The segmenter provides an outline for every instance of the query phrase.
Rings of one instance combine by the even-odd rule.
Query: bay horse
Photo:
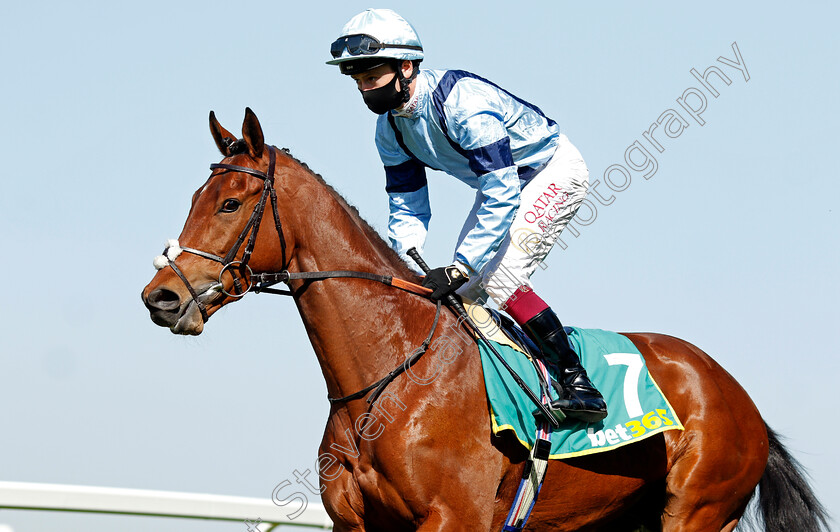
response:
[[[442,312],[427,298],[368,277],[293,278],[299,272],[356,271],[417,283],[421,280],[351,206],[319,176],[287,152],[265,144],[258,118],[247,108],[240,140],[221,126],[211,111],[209,129],[224,157],[195,195],[182,232],[157,265],[160,269],[141,294],[153,321],[177,334],[200,335],[209,316],[253,288],[260,274],[290,273],[285,279],[319,362],[330,398],[346,396],[370,386],[396,367],[428,337],[431,323],[439,316],[430,350],[411,367],[413,375],[434,376],[421,381],[406,374],[396,376],[373,405],[360,397],[333,403],[319,449],[318,472],[323,503],[338,531],[415,530],[419,531],[500,530],[516,491],[528,452],[507,433],[493,436],[478,347],[469,337],[450,333],[461,325],[454,314]],[[746,391],[711,357],[686,341],[660,333],[624,333],[642,352],[650,372],[683,422],[685,431],[671,430],[609,452],[562,460],[551,460],[545,482],[528,523],[527,530],[594,530],[733,531],[758,486],[758,511],[768,531],[817,531],[827,527],[828,517],[796,463],[767,426]],[[448,352],[436,348],[435,340],[449,333]]]

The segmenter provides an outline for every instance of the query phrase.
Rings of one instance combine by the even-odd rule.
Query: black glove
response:
[[[441,267],[430,270],[422,282],[422,286],[431,288],[433,291],[430,297],[434,300],[441,300],[454,292],[469,280],[469,277],[460,271],[454,264],[450,266]]]

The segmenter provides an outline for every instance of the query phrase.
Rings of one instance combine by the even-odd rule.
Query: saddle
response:
[[[567,418],[559,428],[551,431],[550,459],[560,459],[608,451],[649,437],[667,430],[685,430],[674,410],[647,370],[643,356],[627,337],[611,331],[565,327],[571,345],[580,356],[581,362],[609,405],[609,415],[602,421],[587,423]],[[530,450],[536,444],[535,437],[537,422],[532,414],[533,404],[482,341],[478,342],[494,435],[511,429],[521,444]],[[546,377],[537,376],[542,364],[534,363],[540,359],[540,350],[511,318],[496,311],[465,302],[469,315],[505,360],[538,396],[543,389],[556,398],[553,386],[546,386]]]

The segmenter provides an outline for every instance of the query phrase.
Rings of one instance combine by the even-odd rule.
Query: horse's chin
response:
[[[183,307],[181,312],[175,323],[169,326],[171,332],[175,334],[196,336],[203,332],[205,322],[195,301],[189,300]],[[208,317],[214,313],[218,308],[213,308],[214,304],[221,298],[220,284],[214,283],[201,288],[198,298],[206,307],[208,312]]]
[[[197,305],[191,301],[187,306],[185,310],[174,325],[170,326],[170,331],[175,334],[196,336],[202,333],[204,328],[204,321],[199,310]]]

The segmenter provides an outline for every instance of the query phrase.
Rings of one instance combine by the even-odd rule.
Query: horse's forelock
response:
[[[223,140],[228,148],[228,156],[231,156],[244,153],[248,153],[248,149],[247,142],[243,139],[233,139],[229,137],[225,137]]]

